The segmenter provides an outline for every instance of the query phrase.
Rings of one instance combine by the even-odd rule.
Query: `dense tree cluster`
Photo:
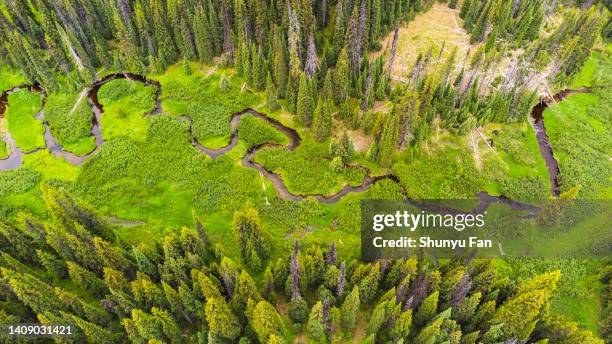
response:
[[[525,40],[533,40],[538,38],[541,25],[545,15],[545,4],[541,1],[525,0],[519,1],[483,0],[465,0],[462,5],[460,14],[464,21],[464,25],[471,35],[471,39],[472,43],[476,42],[491,41],[494,45],[497,39],[507,39],[519,43]]]
[[[33,322],[71,324],[76,329],[71,341],[99,343],[117,342],[222,343],[282,343],[302,329],[310,340],[320,343],[350,341],[357,322],[365,321],[365,340],[369,343],[489,343],[538,339],[541,344],[550,341],[569,343],[604,343],[589,332],[578,330],[574,324],[547,311],[559,277],[559,271],[548,272],[516,283],[500,276],[490,260],[481,260],[465,265],[457,261],[450,261],[439,266],[414,258],[368,263],[341,260],[333,243],[327,250],[317,246],[301,247],[296,240],[289,255],[268,263],[263,275],[256,281],[248,271],[223,254],[223,249],[210,241],[198,217],[194,215],[195,229],[186,228],[168,235],[159,243],[149,242],[130,247],[115,239],[110,226],[94,212],[61,189],[44,188],[45,198],[51,218],[43,223],[24,213],[19,227],[0,222],[2,258],[0,262],[1,293],[0,323]],[[258,226],[248,207],[236,220],[244,226]],[[289,299],[288,318],[283,317],[273,305],[282,304]],[[65,288],[69,280],[76,288]],[[370,309],[367,315],[359,310]]]
[[[240,74],[244,73],[257,89],[264,88],[269,70],[282,97],[289,82],[295,82],[300,73],[322,80],[328,70],[335,65],[339,51],[344,48],[350,61],[350,70],[358,75],[367,51],[379,48],[378,39],[386,32],[431,5],[430,1],[387,0],[330,2],[325,0],[310,2],[296,0],[284,1],[258,0],[215,1],[205,0],[174,0],[62,1],[34,0],[30,4],[14,0],[3,0],[0,13],[0,33],[6,38],[0,50],[0,63],[18,67],[29,80],[38,82],[50,89],[89,83],[95,77],[96,69],[104,67],[143,73],[147,70],[161,71],[179,59],[210,62],[213,57],[223,55],[227,62],[234,65]],[[329,28],[329,34],[321,34],[324,28]]]

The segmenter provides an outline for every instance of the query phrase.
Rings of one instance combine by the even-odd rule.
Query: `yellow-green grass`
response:
[[[9,148],[5,141],[0,137],[0,159],[5,159],[8,157],[9,153]]]
[[[465,135],[457,135],[445,130],[434,131],[429,139],[416,148],[409,147],[399,155],[394,164],[393,170],[400,178],[402,184],[410,197],[420,199],[441,199],[474,198],[479,191],[486,191],[492,195],[523,196],[523,193],[507,194],[512,185],[530,187],[526,184],[528,178],[537,178],[548,186],[525,201],[540,201],[548,198],[549,190],[547,169],[540,156],[535,135],[529,124],[525,123],[506,124],[490,123],[480,129],[480,133],[476,130]],[[491,148],[485,140],[494,140]],[[533,193],[533,190],[521,190],[527,193]]]
[[[49,150],[42,150],[35,153],[24,155],[23,160],[24,165],[41,175],[41,181],[49,181],[53,180],[67,182],[72,182],[76,181],[79,171],[79,167],[73,165],[67,162],[62,158],[58,159]]]
[[[338,172],[333,171],[330,167],[330,157],[328,152],[329,140],[322,143],[317,142],[301,129],[302,144],[294,152],[288,152],[285,147],[275,148],[269,148],[259,151],[256,155],[254,160],[267,168],[280,175],[290,192],[296,194],[311,194],[331,195],[340,191],[344,185],[356,186],[362,184],[365,177],[365,170],[359,169],[345,168]]]
[[[609,55],[612,51],[612,43],[605,46],[606,52],[594,51],[574,79],[571,87],[576,88],[587,86],[593,86],[591,93],[571,95],[559,103],[549,106],[543,113],[548,134],[554,154],[560,165],[559,181],[562,192],[567,190],[576,185],[580,185],[582,189],[578,195],[579,198],[612,198],[612,162],[609,157],[612,143],[610,128],[610,113],[612,109],[612,96],[610,92],[610,71],[612,71],[612,59]]]
[[[406,77],[410,70],[413,66],[419,53],[425,54],[431,47],[433,56],[437,56],[443,44],[445,45],[445,50],[446,54],[450,53],[456,47],[458,52],[458,57],[463,58],[470,47],[469,40],[469,36],[463,28],[463,22],[457,10],[450,9],[447,5],[435,3],[431,10],[416,16],[414,20],[410,21],[407,25],[400,27],[399,31],[396,57],[392,72],[392,76]],[[389,61],[394,34],[392,30],[382,41],[383,50],[372,54],[372,57],[377,57],[381,54],[385,56],[385,61]]]
[[[151,77],[159,81],[162,87],[161,103],[164,113],[176,116],[189,115],[192,120],[192,132],[198,142],[208,148],[217,149],[226,146],[230,138],[230,118],[233,113],[242,110],[248,106],[255,107],[262,102],[260,95],[253,93],[244,83],[243,79],[234,75],[233,70],[204,65],[200,67],[197,63],[191,63],[192,74],[185,74],[181,63],[169,67],[167,71],[160,75],[152,75]],[[222,77],[228,78],[229,90],[223,91],[220,87]]]
[[[7,66],[0,66],[0,92],[16,86],[25,83],[25,79],[21,73],[17,70],[12,69]]]
[[[70,143],[63,145],[63,149],[74,154],[78,156],[82,156],[90,153],[94,151],[96,147],[95,142],[95,136],[87,136],[89,137],[84,137],[80,139],[74,143]]]
[[[134,140],[140,141],[144,140],[149,123],[149,119],[145,115],[153,110],[156,104],[155,94],[156,90],[154,86],[145,86],[139,82],[123,79],[118,79],[110,82],[102,86],[98,94],[98,98],[104,109],[104,113],[101,120],[102,128],[102,134],[105,140],[109,140],[121,136],[127,136]]]
[[[96,148],[95,142],[95,138],[91,133],[93,112],[92,113],[84,91],[80,93],[73,93],[67,94],[57,93],[49,94],[45,108],[45,119],[49,124],[51,132],[59,144],[63,145],[64,150],[80,156],[90,153]]]
[[[45,129],[41,121],[37,120],[35,116],[40,110],[42,98],[40,94],[26,90],[21,90],[8,96],[8,107],[5,115],[8,122],[8,129],[15,140],[18,147],[25,152],[30,152],[39,148],[45,148],[44,133]]]

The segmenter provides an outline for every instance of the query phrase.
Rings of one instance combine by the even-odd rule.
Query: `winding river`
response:
[[[549,177],[551,188],[551,193],[554,197],[558,197],[560,193],[558,180],[559,170],[559,165],[553,154],[552,148],[550,142],[544,123],[543,114],[544,110],[548,107],[550,102],[555,103],[562,100],[567,96],[578,93],[589,93],[592,89],[589,87],[583,87],[578,89],[566,89],[561,91],[556,94],[550,100],[541,99],[539,103],[532,109],[531,115],[539,147],[540,153],[546,164],[549,173]]]
[[[279,174],[267,169],[262,165],[254,161],[254,157],[259,150],[271,147],[283,147],[291,151],[295,150],[301,143],[301,137],[295,129],[286,126],[277,120],[248,107],[247,109],[233,114],[230,120],[231,134],[229,143],[224,147],[217,149],[207,148],[200,144],[191,132],[191,144],[200,151],[214,160],[234,148],[238,142],[238,125],[242,116],[250,115],[265,121],[282,133],[289,139],[289,143],[285,145],[267,142],[250,147],[242,159],[242,165],[257,170],[270,181],[281,198],[293,201],[298,201],[312,197],[323,203],[335,203],[348,194],[366,191],[371,185],[381,180],[388,179],[399,182],[397,176],[390,174],[373,177],[367,168],[357,165],[351,165],[346,167],[366,169],[366,175],[362,183],[357,186],[346,185],[339,191],[332,195],[308,194],[295,194],[290,192]],[[114,73],[94,82],[90,88],[85,91],[93,114],[91,135],[95,137],[96,149],[86,155],[78,156],[64,150],[52,134],[48,123],[44,118],[44,99],[40,112],[36,115],[37,119],[43,122],[45,129],[44,135],[46,148],[57,157],[62,157],[71,164],[80,165],[99,151],[104,143],[101,131],[101,117],[104,111],[103,107],[98,100],[98,92],[101,87],[108,82],[116,79],[126,79],[140,82],[148,86],[156,86],[156,108],[147,115],[161,114],[161,87],[158,81],[148,79],[144,76],[130,73]],[[546,163],[550,176],[552,194],[558,197],[559,191],[557,176],[559,171],[558,164],[553,155],[542,116],[543,111],[549,105],[543,98],[532,110],[532,116],[541,154]],[[540,208],[509,199],[504,196],[493,196],[483,191],[476,194],[480,204],[474,212],[483,212],[493,203],[503,203],[516,210],[525,211],[534,217],[538,212]],[[4,138],[10,146],[11,153],[8,158],[0,161],[0,170],[9,170],[18,168],[22,163],[22,156],[34,152],[23,152],[18,148],[8,130]],[[46,95],[45,90],[36,85],[22,85],[0,93],[0,119],[4,116],[9,95],[22,89],[28,88],[33,91],[39,91]],[[570,94],[589,92],[589,87],[575,90],[564,90],[555,95],[553,100],[558,101]],[[409,203],[420,208],[424,207],[423,203],[408,199]],[[181,117],[191,123],[191,118],[185,115]]]

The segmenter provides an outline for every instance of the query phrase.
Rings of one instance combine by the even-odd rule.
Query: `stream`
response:
[[[550,102],[555,103],[562,100],[567,96],[578,93],[587,93],[591,92],[590,86],[577,89],[566,89],[561,91],[556,94],[550,100],[541,99],[539,103],[532,109],[531,115],[539,148],[540,153],[546,164],[549,175],[549,179],[551,187],[551,192],[552,196],[557,197],[560,195],[558,179],[559,171],[559,165],[553,154],[552,148],[550,142],[544,123],[543,112],[548,107]]]
[[[285,145],[267,142],[250,147],[241,160],[243,166],[257,170],[269,180],[281,198],[293,201],[300,201],[310,196],[323,203],[335,203],[348,194],[366,191],[372,185],[381,180],[388,179],[399,183],[398,177],[392,174],[372,176],[368,169],[359,165],[347,165],[346,168],[362,168],[366,170],[366,176],[359,186],[344,185],[341,190],[332,195],[310,194],[295,194],[290,192],[279,174],[267,169],[253,160],[259,150],[271,147],[282,147],[293,152],[301,143],[301,137],[295,129],[286,126],[277,120],[248,107],[247,109],[233,114],[230,120],[231,132],[229,143],[224,147],[217,149],[206,148],[197,141],[192,132],[191,118],[186,115],[180,117],[190,123],[190,141],[193,146],[213,160],[233,149],[238,144],[238,125],[242,116],[251,115],[267,122],[289,139],[289,143]],[[46,97],[36,118],[44,123],[45,131],[44,136],[46,148],[57,157],[62,157],[72,165],[81,165],[89,158],[99,152],[104,142],[101,130],[101,117],[104,111],[103,106],[98,100],[98,91],[107,82],[117,79],[126,79],[141,82],[146,85],[156,87],[156,108],[147,115],[161,114],[161,87],[158,81],[148,79],[144,76],[130,73],[114,73],[94,82],[87,91],[87,100],[93,113],[91,134],[95,137],[96,148],[88,154],[79,156],[64,150],[52,134],[48,123],[44,118],[44,104]],[[532,110],[531,114],[541,154],[546,163],[550,175],[551,191],[554,197],[559,195],[559,188],[557,178],[559,171],[558,163],[554,157],[542,116],[543,111],[548,107],[548,102],[543,99]],[[474,212],[483,212],[493,203],[503,203],[515,210],[525,211],[531,216],[537,215],[539,208],[510,199],[504,196],[495,196],[483,191],[477,194],[479,205]],[[20,151],[7,129],[5,140],[10,146],[11,153],[8,158],[0,161],[0,171],[15,169],[22,165],[22,155],[34,153]],[[0,93],[0,118],[3,118],[10,94],[25,88],[42,92],[46,96],[45,90],[36,85],[21,85]],[[571,94],[590,92],[590,87],[573,90],[564,90],[553,96],[553,101],[559,101]],[[425,204],[407,198],[409,204],[422,208]]]

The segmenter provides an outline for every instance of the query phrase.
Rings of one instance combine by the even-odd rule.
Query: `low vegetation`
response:
[[[8,103],[7,110],[5,114],[5,119],[8,123],[8,129],[20,150],[24,152],[30,152],[45,147],[45,143],[43,135],[45,130],[41,121],[35,118],[41,108],[43,96],[38,93],[26,90],[22,90],[11,94],[8,98]]]
[[[44,118],[48,123],[52,134],[57,140],[59,144],[63,145],[64,150],[71,152],[78,155],[83,155],[89,153],[95,149],[95,138],[91,134],[93,119],[93,114],[84,91],[80,94],[76,93],[70,94],[57,94],[53,93],[48,95]]]

